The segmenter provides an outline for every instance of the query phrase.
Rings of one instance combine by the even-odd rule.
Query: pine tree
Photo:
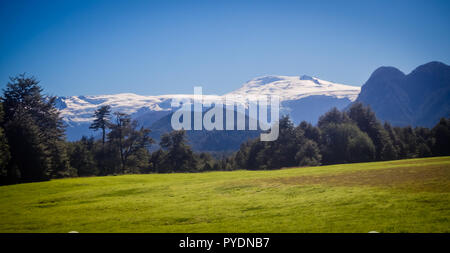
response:
[[[46,96],[42,95],[42,89],[39,85],[39,82],[33,77],[27,77],[23,74],[16,77],[11,78],[3,94],[4,118],[4,123],[5,131],[10,148],[11,158],[8,168],[8,172],[11,182],[43,180],[53,176],[62,175],[73,175],[68,165],[68,161],[66,153],[64,129],[63,121],[54,105],[55,101],[55,97]]]
[[[89,128],[94,130],[95,131],[99,130],[100,128],[102,131],[102,142],[103,146],[105,145],[106,133],[106,129],[107,129],[109,124],[110,124],[109,118],[111,113],[111,107],[108,105],[104,106],[102,106],[95,111],[93,116],[95,117],[94,121],[93,122],[90,126]]]

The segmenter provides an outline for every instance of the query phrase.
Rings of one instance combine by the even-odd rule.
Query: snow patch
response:
[[[280,101],[298,100],[307,97],[317,95],[323,95],[338,98],[346,98],[351,101],[355,101],[360,91],[360,87],[341,84],[330,82],[306,75],[298,76],[277,76],[272,75],[255,78],[249,81],[240,88],[234,91],[221,96],[213,95],[203,95],[204,99],[209,102],[225,98],[225,96],[233,98],[233,100],[243,102],[242,99],[250,98],[255,98],[260,95],[276,95],[280,97]],[[112,95],[82,96],[58,97],[56,105],[68,125],[78,124],[91,122],[95,110],[101,106],[106,105],[111,106],[113,112],[119,111],[129,114],[140,114],[146,111],[172,111],[171,104],[172,99],[188,99],[192,101],[194,94],[172,94],[156,96],[144,96],[131,93],[123,93]]]

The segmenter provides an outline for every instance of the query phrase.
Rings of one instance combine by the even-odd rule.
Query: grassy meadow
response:
[[[245,171],[133,175],[61,179],[45,182],[0,186],[0,232],[57,232],[66,233],[70,231],[87,232],[296,232],[359,232],[366,233],[370,231],[387,232],[450,232],[450,157],[437,157],[405,160],[284,169],[271,171]]]

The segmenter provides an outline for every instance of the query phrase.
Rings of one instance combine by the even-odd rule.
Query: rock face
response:
[[[374,71],[366,83],[362,86],[361,91],[356,101],[362,102],[363,104],[370,105],[379,119],[389,122],[396,126],[417,126],[432,127],[438,122],[441,117],[450,117],[450,66],[440,62],[431,62],[420,66],[407,75],[393,67],[381,67]]]

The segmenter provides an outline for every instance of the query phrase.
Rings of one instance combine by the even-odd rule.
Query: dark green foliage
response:
[[[362,132],[356,125],[348,123],[335,124],[329,123],[322,130],[322,142],[321,144],[322,148],[323,162],[326,164],[330,164],[352,162],[365,162],[374,160],[375,154],[375,148],[373,143],[366,133]]]
[[[225,157],[220,160],[219,162],[215,163],[213,169],[216,170],[224,170],[229,171],[234,170],[236,169],[236,165],[235,161],[234,156],[228,156],[230,157]]]
[[[359,103],[355,103],[346,111],[340,111],[334,108],[320,117],[317,127],[303,121],[296,127],[287,116],[279,119],[279,139],[269,142],[263,142],[258,138],[244,141],[237,152],[224,156],[217,153],[194,153],[189,145],[185,131],[174,131],[163,134],[160,139],[160,149],[150,154],[149,148],[153,141],[150,137],[150,130],[139,126],[137,121],[131,119],[129,115],[118,112],[114,113],[114,121],[110,122],[110,107],[101,106],[95,113],[95,119],[90,128],[94,130],[102,130],[102,140],[84,137],[76,142],[65,142],[64,127],[60,116],[54,106],[54,98],[42,95],[42,90],[35,79],[21,75],[12,79],[4,91],[0,111],[0,184],[34,181],[58,177],[107,175],[113,174],[142,173],[198,172],[204,171],[244,169],[257,170],[266,170],[297,166],[314,166],[325,164],[363,162],[444,155],[450,155],[450,119],[443,119],[432,129],[420,127],[393,127],[386,121],[383,126],[377,119],[373,111]],[[229,133],[225,133],[215,140],[217,146]]]
[[[279,122],[279,136],[277,140],[269,142],[259,142],[258,149],[254,150],[255,153],[250,153],[255,155],[255,164],[248,169],[276,169],[284,167],[291,167],[296,165],[295,156],[297,152],[299,143],[296,137],[295,127],[288,117],[282,117]]]
[[[399,158],[412,158],[416,157],[416,137],[414,131],[414,129],[409,126],[407,127],[402,128],[398,127],[395,127],[394,129],[400,141],[399,146]]]
[[[63,122],[58,112],[54,106],[55,97],[51,97],[42,95],[42,88],[37,84],[39,83],[34,77],[29,78],[22,74],[16,77],[11,78],[3,94],[4,120],[3,124],[10,150],[11,158],[7,167],[7,183],[14,183],[22,181],[35,181],[44,180],[52,177],[75,176],[75,171],[70,168],[66,151],[65,139]]]
[[[211,154],[203,152],[196,156],[197,162],[197,168],[198,168],[202,171],[211,171],[214,169],[215,161]]]
[[[165,173],[174,172],[185,172],[208,171],[213,169],[217,164],[211,155],[207,153],[202,153],[198,155],[194,154],[189,145],[187,145],[186,133],[183,129],[179,131],[174,131],[162,135],[160,145],[162,148],[152,153],[149,163],[151,172]]]
[[[95,111],[94,114],[94,118],[95,118],[92,124],[91,124],[89,128],[94,130],[96,131],[100,129],[102,130],[102,143],[104,147],[106,135],[106,130],[108,126],[110,123],[109,119],[111,112],[111,107],[108,105],[105,106],[102,106]]]
[[[248,167],[248,160],[250,149],[258,140],[259,139],[255,139],[253,140],[249,140],[242,143],[239,150],[236,152],[235,159],[235,163],[237,167],[236,169],[247,169]]]
[[[307,122],[303,121],[297,126],[297,128],[302,130],[303,132],[304,137],[310,140],[312,140],[319,143],[321,134],[320,132],[320,129],[317,127],[315,127],[311,124]]]
[[[152,138],[149,136],[150,130],[143,127],[137,129],[138,125],[137,121],[132,121],[128,115],[117,112],[115,115],[115,122],[109,126],[111,130],[108,134],[109,154],[111,156],[117,154],[120,160],[120,168],[115,168],[115,172],[120,173],[135,173],[142,169],[146,168],[148,165],[148,161],[150,157],[148,152],[148,148],[153,142]]]
[[[74,177],[77,176],[77,170],[70,166],[69,156],[67,150],[67,143],[58,139],[52,139],[48,144],[50,155],[50,163],[51,161],[50,171],[49,171],[52,178]]]
[[[360,103],[355,103],[349,108],[348,113],[350,119],[357,124],[358,128],[369,136],[375,146],[376,152],[376,160],[388,160],[391,156],[390,152],[392,149],[392,142],[388,134],[381,124],[377,119],[374,112],[369,107],[365,107]]]
[[[313,165],[319,165],[321,162],[321,155],[317,144],[313,138],[319,138],[319,130],[306,122],[302,123],[299,127],[295,127],[288,117],[282,117],[279,122],[279,138],[271,142],[262,142],[257,139],[244,143],[236,154],[235,159],[235,164],[242,169],[261,169],[259,170],[276,169],[287,167]]]
[[[386,145],[384,151],[383,149],[383,154],[385,154],[385,158],[388,160],[393,160],[398,159],[400,155],[401,141],[393,127],[387,122],[385,122],[383,127],[386,131],[388,135],[390,140],[391,140],[390,145]]]
[[[432,156],[432,153],[430,147],[424,143],[419,143],[417,147],[417,157],[428,157]]]
[[[401,159],[406,158],[424,157],[436,155],[450,155],[450,120],[444,118],[431,130],[419,127],[414,129],[410,127],[392,127],[387,121],[382,126],[371,109],[359,103],[354,103],[347,112],[338,110],[334,108],[320,117],[317,128],[306,122],[302,122],[294,129],[287,118],[280,119],[280,138],[273,142],[264,143],[256,139],[243,143],[234,157],[234,166],[239,169],[273,169],[292,166],[312,166],[322,164],[329,164]]]
[[[433,140],[433,144],[432,149],[433,149],[433,153],[437,155],[450,155],[450,119],[448,119],[442,118],[438,124],[432,129]]]
[[[335,107],[323,115],[319,117],[318,123],[318,127],[321,129],[326,126],[326,125],[331,123],[334,124],[348,123],[351,121],[347,114],[344,112],[339,111],[336,107]]]
[[[149,148],[153,141],[149,136],[150,130],[143,127],[139,128],[137,122],[130,119],[129,115],[118,112],[114,114],[115,119],[112,124],[105,115],[109,115],[109,107],[102,107],[95,112],[100,112],[97,118],[101,124],[93,124],[92,129],[103,129],[105,127],[104,131],[110,130],[107,136],[107,142],[103,143],[103,139],[96,141],[93,137],[89,138],[84,137],[79,141],[70,144],[70,163],[72,167],[76,168],[80,176],[103,175],[131,173],[148,173],[153,165],[150,153]]]
[[[22,108],[18,108],[13,117],[9,119],[5,125],[6,133],[8,138],[8,142],[10,146],[11,158],[8,164],[7,175],[7,182],[11,183],[35,181],[45,180],[49,178],[48,170],[50,169],[50,159],[48,149],[43,143],[43,139],[40,134],[40,130],[33,120]]]
[[[95,131],[100,130],[102,131],[102,146],[101,150],[96,150],[93,154],[95,153],[95,157],[97,162],[95,166],[98,166],[98,172],[102,175],[107,175],[114,172],[114,164],[111,163],[111,159],[108,155],[108,151],[112,151],[111,147],[105,148],[106,132],[108,128],[111,124],[110,120],[111,108],[108,104],[107,106],[102,106],[95,111],[93,117],[94,115],[94,120],[92,124],[91,124],[89,128]],[[92,173],[97,173],[96,168]]]
[[[76,168],[79,176],[91,176],[100,174],[95,158],[95,143],[94,138],[88,138],[83,136],[81,140],[69,144],[70,161],[70,165],[74,168]]]
[[[317,166],[321,164],[322,155],[320,154],[320,150],[316,142],[312,141],[314,140],[307,139],[304,143],[305,144],[301,145],[300,150],[297,152],[295,157],[297,165],[302,166]]]
[[[369,136],[365,132],[355,130],[355,135],[349,138],[348,149],[347,148],[348,156],[348,162],[363,162],[374,161],[376,154],[376,150],[375,146]]]
[[[0,179],[5,178],[6,178],[7,172],[7,166],[10,159],[10,154],[9,147],[5,134],[3,125],[4,123],[3,116],[4,118],[3,106],[2,102],[1,104],[0,102]],[[2,183],[1,181],[0,184]]]
[[[164,163],[166,159],[167,152],[161,149],[158,149],[158,150],[152,153],[150,158],[149,161],[149,170],[146,172],[166,173],[170,172],[169,167],[164,164]]]
[[[161,166],[166,167],[170,171],[176,172],[183,171],[198,171],[197,162],[191,149],[187,144],[186,137],[186,133],[183,129],[178,131],[174,131],[162,135],[160,145],[167,152],[164,156]]]

